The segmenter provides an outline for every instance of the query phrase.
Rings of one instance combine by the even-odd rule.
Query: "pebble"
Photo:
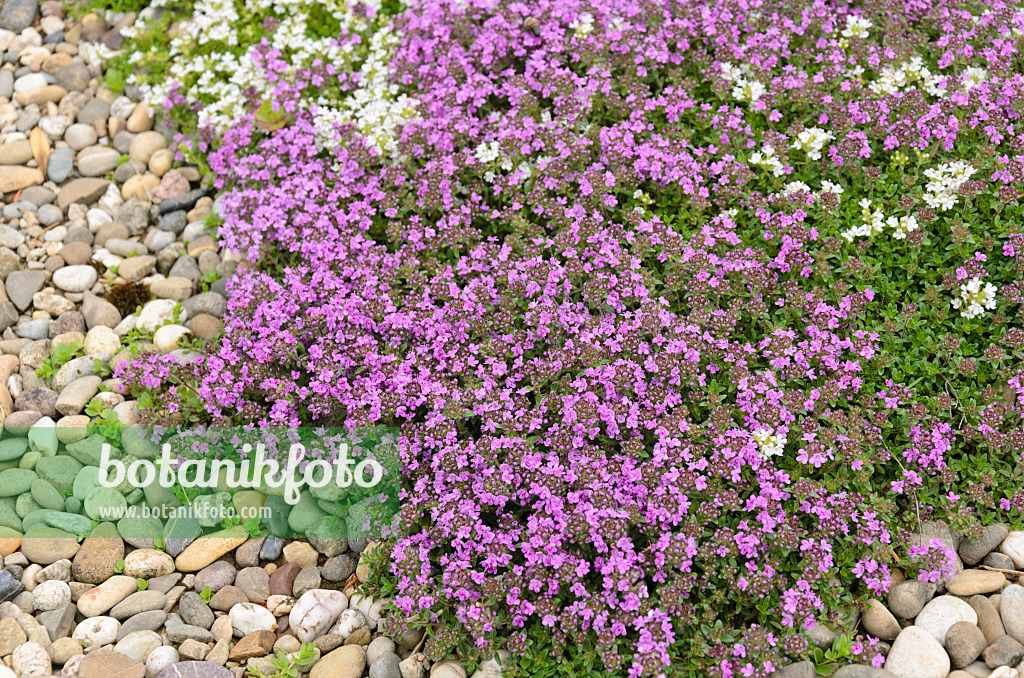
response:
[[[115,642],[120,625],[119,621],[109,616],[96,616],[80,622],[72,634],[72,638],[83,643],[84,648],[97,647]]]
[[[341,614],[348,606],[348,600],[342,592],[322,589],[316,589],[303,594],[294,606],[289,616],[289,625],[299,639],[304,642],[310,642],[317,637],[326,633],[337,620]]]
[[[252,603],[241,603],[232,607],[229,614],[234,632],[242,636],[262,630],[273,630],[277,626],[275,616],[265,607]],[[343,598],[345,594],[340,594]]]
[[[888,600],[888,608],[896,617],[904,619],[913,619],[917,616],[934,593],[935,589],[934,585],[916,579],[912,579],[897,584],[890,589]]]
[[[916,626],[911,626],[902,631],[892,645],[885,663],[885,669],[899,678],[945,678],[950,669],[950,659],[941,645],[930,633]]]
[[[957,622],[964,621],[977,625],[978,618],[973,608],[963,600],[949,595],[943,595],[935,598],[925,605],[915,620],[915,625],[931,634],[940,644],[944,643],[947,630]]]
[[[997,608],[1004,628],[1007,634],[1011,636],[1019,642],[1024,643],[1024,587],[1013,583],[1002,591]]]

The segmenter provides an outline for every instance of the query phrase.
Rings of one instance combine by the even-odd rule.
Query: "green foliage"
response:
[[[81,341],[76,339],[70,342],[53,345],[51,349],[51,355],[36,370],[36,375],[48,383],[49,381],[63,365],[78,356],[82,351],[83,345]]]
[[[115,564],[114,569],[116,574],[120,574],[124,571],[125,563],[124,559],[119,559]]]
[[[275,670],[271,673],[264,673],[255,666],[249,666],[248,673],[256,678],[297,678],[301,667],[311,664],[320,656],[313,643],[303,643],[299,652],[287,655],[279,651],[276,656],[268,660]]]
[[[812,654],[812,659],[816,666],[816,672],[822,676],[831,676],[837,664],[842,665],[855,658],[851,650],[853,642],[847,634],[841,634],[836,637],[831,648],[825,651],[815,647]]]
[[[141,578],[136,578],[137,588],[139,592],[143,591],[148,589],[148,581]]]
[[[213,596],[213,593],[210,586],[206,586],[201,590],[200,595],[204,603],[209,604],[209,603]]]
[[[88,427],[88,435],[99,434],[111,441],[119,441],[122,431],[125,427],[118,414],[112,409],[106,408],[98,398],[94,398],[87,406],[85,412],[92,417]]]

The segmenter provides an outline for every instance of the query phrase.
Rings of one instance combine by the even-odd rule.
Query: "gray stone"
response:
[[[985,527],[978,539],[964,539],[959,546],[959,554],[965,564],[971,566],[975,565],[996,549],[1007,535],[1009,531],[1006,525],[996,523]]]
[[[176,211],[182,211],[186,212],[194,207],[198,200],[206,195],[206,189],[195,189],[186,194],[165,200],[159,205],[160,214],[166,214]]]
[[[177,235],[183,232],[187,224],[187,213],[184,211],[174,211],[176,212],[165,213],[158,222],[157,227],[159,230],[173,233]]]
[[[280,557],[285,543],[284,538],[274,537],[267,537],[262,546],[260,552],[260,560],[273,561]]]
[[[0,571],[0,603],[11,600],[24,591],[24,587],[20,581],[16,578],[7,569]]]
[[[155,610],[162,610],[167,602],[167,596],[157,591],[142,590],[130,595],[111,609],[108,614],[119,621],[123,621],[139,613]]]
[[[169,641],[176,643],[181,643],[188,639],[192,639],[202,643],[214,642],[214,637],[210,631],[200,627],[187,624],[178,624],[171,626],[165,626],[165,632]]]
[[[60,184],[67,180],[70,176],[74,166],[74,151],[68,147],[55,149],[51,154],[47,166],[47,178],[55,183]]]
[[[39,5],[38,0],[4,0],[0,15],[0,28],[19,33],[33,24],[38,14]]]
[[[194,586],[195,590],[200,591],[205,587],[209,586],[212,592],[216,592],[226,586],[233,584],[236,576],[236,572],[235,568],[225,561],[217,561],[196,573]]]
[[[19,310],[24,311],[32,305],[33,294],[41,290],[46,281],[45,272],[37,270],[22,270],[12,272],[5,281],[5,289],[8,298]]]
[[[208,605],[204,602],[199,594],[193,591],[188,591],[183,594],[180,599],[178,605],[178,611],[183,621],[187,624],[205,629],[209,629],[213,624],[215,617],[213,612]]]
[[[73,629],[75,616],[77,609],[74,604],[68,604],[56,609],[44,612],[39,616],[38,621],[47,631],[51,641],[68,637]]]
[[[123,622],[118,630],[117,637],[118,641],[130,633],[146,630],[151,631],[158,631],[166,621],[168,614],[162,610],[151,610],[134,615]],[[152,587],[152,579],[149,587]]]
[[[994,669],[1000,666],[1017,666],[1024,657],[1024,646],[1009,635],[1002,635],[993,640],[983,651],[983,658],[987,666]]]
[[[947,631],[945,637],[945,647],[950,659],[953,668],[963,668],[975,661],[985,648],[986,644],[983,633],[975,624],[964,621],[960,621],[952,625]]]
[[[203,313],[211,315],[217,318],[222,318],[227,306],[227,300],[222,296],[214,292],[206,292],[191,297],[182,302],[182,306],[188,313],[188,317],[194,317]]]
[[[888,608],[896,617],[904,619],[914,619],[935,592],[935,585],[914,579],[902,582],[892,587],[889,593]]]

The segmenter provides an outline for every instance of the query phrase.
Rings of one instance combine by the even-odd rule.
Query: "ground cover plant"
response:
[[[184,418],[216,424],[390,426],[400,429],[405,480],[404,531],[377,570],[380,591],[395,601],[390,623],[429,626],[426,654],[480,660],[506,648],[523,675],[765,676],[788,660],[812,655],[807,635],[888,588],[894,569],[933,582],[949,575],[949,555],[938,543],[911,544],[921,520],[938,517],[969,533],[997,519],[1020,524],[1024,328],[1019,316],[1023,251],[1020,52],[1024,14],[1016,4],[718,2],[492,2],[432,0],[388,10],[346,8],[386,26],[390,57],[359,77],[314,59],[302,69],[269,38],[247,51],[266,84],[241,96],[226,125],[198,116],[219,198],[220,238],[252,263],[234,274],[224,336],[196,362],[150,356],[118,369],[128,387],[147,394],[149,419]],[[342,118],[327,128],[317,98],[320,91],[366,92],[365,109],[403,111],[385,124]],[[844,639],[828,664],[850,657],[879,664],[872,639]]]

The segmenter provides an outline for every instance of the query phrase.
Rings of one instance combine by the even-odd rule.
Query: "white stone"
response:
[[[945,595],[934,598],[928,602],[915,619],[915,625],[928,632],[937,641],[944,646],[946,633],[951,626],[960,621],[966,621],[976,625],[978,620],[976,611],[965,601],[950,595]]]
[[[140,664],[145,664],[148,658],[153,651],[162,646],[161,636],[156,632],[148,630],[142,630],[127,634],[114,646],[114,652],[134,660]]]
[[[349,606],[362,612],[367,621],[368,625],[371,630],[375,630],[380,620],[384,607],[385,601],[381,600],[376,600],[372,597],[365,597],[359,594],[353,594]]]
[[[360,629],[368,626],[366,618],[359,610],[350,608],[342,612],[337,622],[331,630],[331,633],[339,635],[346,640],[354,633]]]
[[[53,284],[64,291],[78,293],[83,292],[89,289],[96,283],[98,276],[95,268],[89,265],[77,265],[75,266],[69,266],[56,270],[53,275]]]
[[[152,651],[145,662],[146,670],[146,678],[154,678],[165,669],[173,664],[178,663],[179,659],[179,655],[176,649],[170,646],[162,646]]]
[[[1020,642],[1024,639],[1024,587],[1014,584],[1003,589],[999,601],[999,611],[1006,633]]]
[[[169,299],[158,299],[149,302],[144,306],[136,322],[137,327],[148,332],[154,332],[158,325],[172,320],[174,312],[177,302]],[[187,319],[187,313],[182,309],[179,319],[181,323]]]
[[[32,604],[36,611],[49,611],[58,609],[65,606],[71,602],[71,591],[69,586],[66,582],[58,580],[50,580],[38,584],[32,593]]]
[[[46,651],[40,644],[31,641],[22,644],[12,653],[12,667],[19,678],[31,678],[45,676],[49,676],[51,671],[51,663],[50,658]]]
[[[1024,531],[1010,531],[999,547],[999,551],[1013,560],[1014,564],[1017,569],[1024,569]]]
[[[46,86],[47,84],[45,77],[42,73],[29,73],[17,79],[14,85],[14,91],[17,93],[32,91]]]
[[[153,342],[157,349],[163,352],[168,352],[179,347],[179,343],[184,336],[191,334],[189,329],[181,325],[176,325],[172,324],[161,327],[154,333]]]
[[[82,642],[84,648],[103,646],[114,642],[120,627],[120,622],[110,616],[97,616],[83,621],[77,626],[72,634],[72,639]]]
[[[337,591],[322,589],[313,589],[303,594],[290,613],[289,620],[289,625],[294,631],[297,638],[303,642],[311,642],[316,638],[325,634],[348,607],[348,600],[344,593]]]
[[[950,670],[950,660],[944,649],[932,635],[920,627],[911,626],[904,629],[895,640],[888,655],[884,668],[898,678],[945,678]]]
[[[114,355],[120,350],[121,344],[119,336],[111,328],[104,326],[95,326],[89,330],[85,337],[84,346],[85,355],[100,354]]]
[[[273,630],[276,626],[276,620],[273,614],[263,606],[252,603],[240,603],[233,606],[229,612],[232,627],[236,633],[242,636],[261,630]]]

